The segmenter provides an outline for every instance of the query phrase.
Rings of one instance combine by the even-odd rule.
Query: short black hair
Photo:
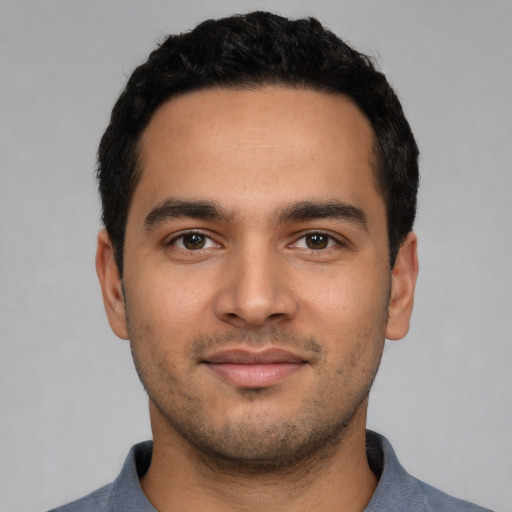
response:
[[[139,164],[139,141],[153,114],[166,101],[180,94],[208,88],[251,88],[269,85],[281,85],[343,95],[351,99],[370,121],[375,135],[375,179],[386,204],[390,264],[392,268],[399,249],[413,225],[416,212],[418,181],[418,148],[397,96],[382,73],[377,70],[371,58],[353,49],[313,18],[291,20],[271,13],[259,11],[215,20],[204,21],[191,31],[178,35],[169,35],[150,55],[147,61],[135,69],[113,109],[110,121],[99,146],[97,174],[102,204],[102,219],[114,248],[116,262],[121,276],[123,272],[123,252],[126,223],[132,197],[143,170]]]

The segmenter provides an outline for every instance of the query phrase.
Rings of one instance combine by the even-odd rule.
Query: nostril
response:
[[[213,303],[214,314],[221,320],[236,325],[259,326],[268,322],[277,323],[294,317],[298,307],[297,300],[281,282],[275,282],[264,276],[254,276],[250,279],[241,277],[233,276],[233,279],[214,296]],[[258,286],[258,282],[264,283]],[[272,287],[268,283],[272,281]]]

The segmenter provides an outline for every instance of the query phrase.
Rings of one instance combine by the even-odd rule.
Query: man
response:
[[[187,34],[169,37],[133,74],[116,105],[100,146],[98,174],[105,228],[98,237],[97,268],[109,323],[116,335],[130,341],[136,369],[149,397],[153,442],[134,446],[115,482],[59,511],[296,511],[311,510],[334,511],[475,511],[484,509],[450,497],[411,477],[400,465],[386,439],[365,429],[368,394],[381,359],[385,339],[399,339],[407,334],[418,268],[414,222],[418,176],[416,143],[394,92],[369,59],[353,50],[313,19],[293,21],[260,12],[203,23]]]

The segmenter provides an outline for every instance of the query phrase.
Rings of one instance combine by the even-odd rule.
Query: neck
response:
[[[366,455],[365,440],[366,400],[335,443],[305,460],[281,467],[247,467],[240,464],[216,459],[201,453],[173,431],[155,408],[151,406],[151,417],[154,436],[154,446],[151,466],[141,481],[142,489],[155,508],[162,512],[206,510],[210,512],[247,511],[286,512],[318,509],[327,512],[333,510],[362,511],[370,500],[377,484],[377,479],[369,467]]]

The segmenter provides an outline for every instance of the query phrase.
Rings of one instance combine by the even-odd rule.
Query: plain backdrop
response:
[[[99,228],[99,205],[93,176],[97,146],[113,104],[128,75],[165,34],[185,31],[204,19],[262,8],[293,17],[313,15],[357,48],[374,56],[397,90],[420,146],[422,179],[417,227],[421,266],[411,332],[403,342],[388,342],[370,403],[369,426],[389,437],[406,469],[447,492],[501,511],[512,511],[512,392],[512,336],[509,329],[512,312],[512,29],[512,3],[508,1],[434,0],[231,1],[113,0],[0,0],[0,379],[0,509],[10,512],[41,511],[83,495],[115,478],[132,443],[151,437],[145,397],[132,366],[128,343],[117,340],[107,326],[94,269],[95,236]]]

